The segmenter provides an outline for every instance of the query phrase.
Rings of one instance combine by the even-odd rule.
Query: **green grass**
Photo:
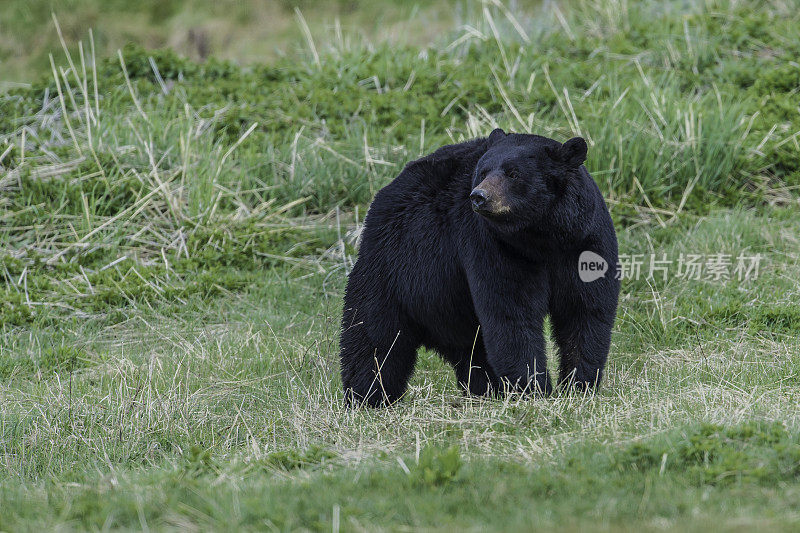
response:
[[[168,524],[173,527],[303,529],[372,529],[383,526],[434,529],[579,529],[583,518],[593,518],[593,528],[601,530],[659,529],[668,523],[689,530],[720,526],[718,520],[743,527],[766,526],[775,528],[791,526],[798,513],[787,498],[797,496],[797,488],[782,485],[797,475],[798,439],[779,425],[747,424],[728,428],[706,424],[612,451],[575,446],[556,460],[529,466],[483,458],[463,463],[457,449],[425,448],[417,461],[413,456],[375,468],[341,468],[341,460],[314,451],[311,458],[287,468],[269,456],[222,467],[208,454],[193,454],[183,461],[162,467],[157,474],[133,474],[86,489],[52,492],[45,503],[38,490],[14,502],[25,509],[36,500],[79,528],[118,521],[137,526]],[[751,518],[754,513],[773,516],[757,523]],[[163,509],[182,509],[183,515],[169,516]],[[718,508],[715,514],[703,514],[702,508]],[[396,499],[389,496],[400,491],[406,496]],[[646,517],[656,515],[657,521],[648,521]],[[775,496],[786,490],[785,498]]]
[[[435,5],[419,10],[399,2],[384,13],[391,28],[417,28],[403,39],[371,40],[372,25],[358,35],[347,29],[376,17],[372,6],[348,15],[345,3],[331,9],[342,15],[343,38],[305,3],[314,49],[297,28],[290,37],[303,48],[246,66],[129,45],[118,55],[109,47],[125,38],[97,5],[96,60],[87,35],[66,32],[68,59],[52,29],[42,43],[54,56],[55,71],[42,76],[40,48],[20,60],[32,83],[0,92],[0,530],[103,529],[454,530],[516,529],[683,530],[796,529],[800,488],[800,349],[798,204],[798,14],[788,2],[630,2],[597,0],[506,10],[494,4]],[[547,399],[472,400],[459,393],[450,369],[431,353],[423,353],[408,394],[399,405],[381,411],[344,409],[338,372],[338,340],[342,293],[369,200],[410,160],[445,143],[482,134],[496,126],[565,138],[579,133],[590,140],[589,168],[606,196],[618,229],[621,254],[643,256],[642,277],[624,281],[606,381],[596,397],[562,393]],[[681,254],[762,256],[757,279],[684,279],[675,275]],[[187,18],[191,5],[146,24],[149,10],[132,12],[124,23],[158,32]],[[49,16],[11,1],[0,12],[43,25]],[[672,260],[669,279],[646,279],[650,254]],[[452,14],[418,28],[430,10]],[[232,45],[218,54],[248,62]],[[220,12],[197,4],[197,20]],[[75,2],[76,14],[95,4]],[[234,9],[219,26],[238,20]]]
[[[197,0],[140,0],[136,2],[89,0],[5,0],[0,7],[0,88],[4,84],[30,83],[50,68],[48,54],[59,48],[60,41],[52,26],[53,14],[59,20],[66,43],[73,54],[78,52],[78,42],[92,30],[97,53],[103,56],[115,54],[117,49],[129,42],[136,42],[148,48],[170,47],[194,59],[202,59],[211,56],[251,63],[258,63],[284,56],[296,56],[306,41],[298,28],[297,7],[312,32],[332,31],[338,19],[344,39],[380,38],[397,43],[429,43],[441,29],[450,27],[476,9],[475,5],[457,6],[455,10],[448,9],[446,3],[434,2],[429,5],[401,0],[338,0],[320,3],[313,0],[263,2],[256,0],[224,0],[220,2]],[[539,0],[524,0],[521,5],[536,5]]]

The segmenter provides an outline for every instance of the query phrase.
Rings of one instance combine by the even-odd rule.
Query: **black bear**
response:
[[[561,143],[543,136],[509,133],[496,128],[490,136],[444,147],[407,165],[393,181],[378,192],[366,216],[358,258],[348,280],[344,301],[340,352],[342,380],[348,405],[380,406],[393,403],[404,394],[421,345],[436,351],[453,366],[459,383],[470,393],[480,395],[511,391],[549,394],[553,388],[547,369],[543,321],[548,314],[560,358],[560,383],[587,390],[599,384],[608,354],[619,294],[617,239],[610,214],[596,184],[583,165],[588,146],[580,136]]]

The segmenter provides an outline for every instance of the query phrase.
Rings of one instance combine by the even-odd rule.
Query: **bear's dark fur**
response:
[[[618,300],[617,241],[613,223],[599,189],[583,165],[588,147],[581,137],[562,143],[542,136],[506,133],[496,129],[490,136],[442,148],[407,165],[397,178],[378,192],[367,214],[358,259],[349,277],[344,302],[341,342],[341,373],[348,404],[386,405],[398,400],[405,391],[421,345],[434,350],[453,366],[460,385],[471,393],[481,395],[505,390],[549,394],[553,388],[547,371],[543,320],[549,314],[560,359],[560,383],[585,389],[599,384],[607,357]],[[595,252],[607,262],[608,270],[598,279],[586,283],[579,278],[579,255],[585,251]]]

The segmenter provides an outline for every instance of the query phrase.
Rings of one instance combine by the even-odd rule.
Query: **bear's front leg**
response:
[[[595,389],[601,381],[610,346],[613,323],[613,314],[611,319],[604,317],[610,313],[592,313],[585,310],[566,310],[558,309],[551,313],[551,319],[555,341],[560,357],[559,385],[569,387],[573,387],[579,391]]]
[[[498,319],[484,319],[481,324],[485,326],[484,340],[490,365],[500,380],[501,391],[529,393],[540,395],[549,395],[552,391],[552,385],[547,368],[545,341],[541,331],[543,320],[510,320],[506,316]]]
[[[547,298],[547,287],[544,279],[528,273],[522,276],[509,273],[475,279],[471,286],[473,301],[481,326],[481,331],[489,364],[499,380],[501,390],[547,395],[552,392],[552,384],[547,370],[546,349],[543,328]]]

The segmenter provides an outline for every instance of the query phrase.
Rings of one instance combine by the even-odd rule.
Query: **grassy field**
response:
[[[247,53],[252,37],[233,29],[260,24],[226,4],[164,2],[122,18],[103,5],[76,1],[58,17],[65,43],[62,49],[45,1],[38,10],[14,0],[1,6],[3,54],[14,41],[30,53],[0,63],[7,86],[0,94],[0,531],[112,529],[265,530],[707,530],[796,529],[800,520],[800,236],[799,232],[800,13],[791,1],[628,2],[613,0],[415,6],[386,0],[384,7],[342,2],[327,8],[271,6],[282,29]],[[565,138],[581,134],[591,141],[587,165],[607,199],[618,230],[621,255],[642,257],[641,276],[625,278],[606,379],[597,396],[560,393],[548,399],[472,399],[460,394],[451,370],[432,353],[423,353],[406,399],[388,410],[344,409],[337,352],[342,293],[369,200],[409,161],[444,144],[486,134],[495,126]],[[161,36],[196,26],[224,28],[211,39],[210,58]],[[647,276],[651,255],[670,262],[668,276]],[[737,271],[737,259],[759,257],[759,273]],[[677,270],[692,255],[705,269],[697,276]],[[24,36],[13,20],[36,24],[41,30]],[[282,43],[287,53],[258,54]]]
[[[328,2],[309,0],[226,0],[211,2],[204,0],[139,0],[132,2],[117,0],[4,0],[0,6],[0,83],[21,83],[34,81],[43,72],[49,72],[48,55],[60,47],[58,35],[53,29],[52,15],[58,18],[68,50],[78,53],[78,43],[92,31],[98,55],[114,55],[117,49],[131,41],[151,49],[168,47],[195,60],[203,60],[210,56],[246,63],[257,63],[282,57],[295,57],[306,43],[295,7],[314,34],[341,32],[343,39],[426,45],[433,43],[441,31],[447,31],[480,10],[480,3],[412,2],[400,0],[335,0]],[[541,0],[517,0],[517,6],[537,6]]]

